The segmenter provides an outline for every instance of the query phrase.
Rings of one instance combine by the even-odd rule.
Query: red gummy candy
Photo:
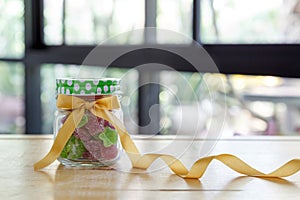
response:
[[[93,161],[97,161],[97,159],[95,159],[89,151],[85,151],[82,155],[83,158]]]
[[[73,133],[75,137],[79,137],[83,143],[92,139],[92,136],[90,135],[88,130],[84,128],[79,128],[81,129],[76,129],[74,133]]]
[[[101,147],[100,145],[101,150],[101,154],[102,158],[106,160],[110,160],[116,158],[118,154],[118,149],[116,145],[112,145],[108,147],[104,147],[103,143],[101,141]]]
[[[84,144],[86,148],[94,158],[98,160],[102,160],[101,152],[100,143],[102,142],[95,140],[90,140],[85,142],[84,143]]]
[[[89,133],[91,136],[95,136],[102,132],[103,132],[104,128],[103,123],[100,122],[102,121],[99,121],[97,117],[91,114],[88,117],[88,121],[86,125],[84,126],[87,130],[88,128]]]
[[[107,121],[105,119],[104,121],[104,127],[108,127],[114,130],[115,130],[115,127]]]

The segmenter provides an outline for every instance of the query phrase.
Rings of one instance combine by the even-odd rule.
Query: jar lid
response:
[[[120,91],[120,79],[110,78],[97,79],[75,78],[59,78],[57,79],[56,80],[56,90],[57,94],[75,95],[79,95],[83,96],[88,95],[97,95],[110,94],[114,94],[118,91]]]

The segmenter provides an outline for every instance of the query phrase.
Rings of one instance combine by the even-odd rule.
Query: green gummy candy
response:
[[[86,115],[84,115],[81,120],[77,127],[78,128],[80,128],[86,125],[88,121],[88,116]]]
[[[84,145],[80,139],[75,138],[75,140],[72,147],[70,152],[69,153],[67,158],[70,159],[77,159],[82,157],[82,155],[86,150],[84,146]]]
[[[104,147],[110,147],[112,145],[116,144],[118,140],[118,135],[116,131],[108,127],[106,127],[103,132],[99,134],[99,140],[100,138],[103,142]]]
[[[72,135],[65,146],[61,153],[60,157],[64,158],[73,159],[81,158],[84,151],[86,151],[84,145],[81,140],[77,138],[73,135]]]
[[[60,157],[65,158],[67,158],[70,151],[71,151],[75,138],[73,135],[72,135],[64,147],[64,148],[61,153]]]

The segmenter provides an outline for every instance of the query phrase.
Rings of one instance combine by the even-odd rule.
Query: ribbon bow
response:
[[[173,156],[164,154],[149,154],[141,155],[133,141],[131,139],[122,122],[109,111],[111,110],[121,108],[117,96],[110,96],[91,102],[85,101],[82,99],[72,96],[59,94],[57,100],[57,106],[59,109],[72,111],[59,131],[49,152],[42,160],[34,164],[34,169],[37,170],[41,169],[49,165],[57,159],[69,139],[81,120],[86,110],[90,111],[95,116],[100,117],[111,123],[116,129],[119,135],[122,146],[126,152],[132,164],[132,166],[136,168],[147,169],[156,159],[161,158],[175,174],[183,178],[193,178],[197,179],[202,177],[208,166],[212,160],[216,159],[235,171],[248,176],[263,177],[286,177],[298,172],[300,169],[300,159],[295,159],[288,162],[269,174],[263,173],[253,168],[237,157],[230,154],[220,154],[220,155],[204,157],[196,161],[189,171],[182,162]]]

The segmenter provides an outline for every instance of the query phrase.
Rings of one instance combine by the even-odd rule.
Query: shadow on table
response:
[[[222,195],[224,191],[232,192],[227,195],[234,195],[244,190],[249,183],[256,184],[255,180],[260,180],[259,184],[266,186],[270,185],[264,183],[265,181],[271,184],[275,184],[284,189],[299,189],[297,185],[285,179],[277,178],[257,178],[245,176],[240,176],[231,180],[224,186],[217,188],[208,188],[198,179],[183,179],[171,173],[166,172],[162,173],[158,172],[154,173],[136,173],[137,168],[132,170],[133,173],[124,173],[116,170],[109,167],[105,168],[66,167],[60,164],[56,169],[42,170],[37,172],[48,178],[49,182],[53,184],[53,190],[55,199],[86,197],[87,195],[91,199],[104,198],[117,199],[119,194],[125,194],[132,195],[132,192],[177,191],[216,192],[216,196]]]

